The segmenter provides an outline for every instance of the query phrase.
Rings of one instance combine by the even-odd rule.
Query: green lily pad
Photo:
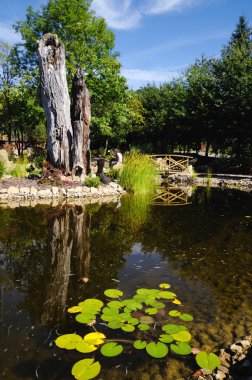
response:
[[[117,316],[119,314],[119,310],[118,308],[114,308],[106,307],[102,309],[102,313],[108,315],[113,316]]]
[[[116,289],[108,289],[104,291],[104,293],[107,297],[114,298],[118,298],[122,296],[123,294],[124,293],[120,290]]]
[[[145,311],[146,314],[153,315],[157,314],[158,310],[157,308],[147,308]]]
[[[124,324],[121,328],[123,331],[128,332],[132,332],[136,329],[135,328],[133,325],[129,324]]]
[[[174,339],[171,335],[165,334],[161,334],[159,337],[159,341],[163,342],[164,343],[171,343]]]
[[[152,342],[148,344],[147,343],[146,349],[147,353],[151,356],[155,358],[161,358],[165,357],[168,353],[168,349],[167,345],[161,342],[156,342],[158,343]]]
[[[121,301],[119,301],[113,300],[115,301],[111,301],[107,303],[107,305],[108,307],[114,309],[112,308],[116,308],[119,309],[123,306]]]
[[[76,350],[82,353],[89,353],[94,351],[98,349],[97,348],[95,345],[87,343],[85,340],[81,340],[83,341],[77,343],[75,349],[76,347]]]
[[[181,314],[180,313],[179,318],[184,321],[188,321],[188,322],[193,320],[193,316],[189,315],[191,314],[187,314],[183,313],[185,314]]]
[[[150,326],[149,325],[144,323],[139,323],[141,324],[137,324],[139,325],[137,326],[139,330],[144,331],[146,331],[150,329]]]
[[[172,292],[168,291],[159,291],[158,297],[161,298],[168,299],[172,299],[176,298],[176,294]]]
[[[162,330],[166,332],[168,334],[174,334],[179,332],[180,330],[180,329],[179,325],[171,324],[167,324],[163,326],[162,325]]]
[[[171,285],[167,283],[163,283],[159,284],[159,287],[162,289],[167,289],[171,287]]]
[[[135,325],[134,326],[139,324],[139,322],[138,318],[136,318],[132,317],[128,319],[128,323],[133,324],[131,325]]]
[[[55,341],[55,343],[58,347],[68,349],[68,350],[75,349],[77,343],[83,341],[82,337],[76,334],[64,334],[66,335],[59,336]]]
[[[191,353],[192,349],[190,345],[186,343],[182,342],[178,342],[175,344],[171,344],[170,347],[173,352],[180,355],[187,355]]]
[[[160,309],[165,308],[166,305],[164,303],[156,301],[154,301],[151,306],[155,308]]]
[[[221,362],[218,356],[212,353],[208,354],[207,352],[203,351],[196,355],[196,361],[200,368],[211,370],[213,370],[218,367],[221,363]]]
[[[123,326],[123,322],[122,322],[118,320],[111,320],[113,321],[109,321],[108,326],[109,328],[114,329],[118,329],[122,327]]]
[[[121,313],[118,315],[118,319],[122,321],[127,321],[131,318],[132,318],[130,313]]]
[[[179,331],[179,332],[172,334],[171,334],[175,341],[176,340],[180,342],[187,342],[191,340],[191,334],[187,331]]]
[[[93,299],[87,299],[82,302],[79,303],[80,308],[81,306],[82,312],[89,312],[93,313],[94,311],[98,312],[102,308],[104,304],[101,300],[92,298]]]
[[[147,345],[147,343],[145,341],[137,340],[135,341],[134,341],[133,345],[135,349],[145,349]]]
[[[133,299],[126,299],[128,300],[124,300],[123,303],[127,308],[133,311],[135,311],[143,308],[143,305],[139,302]]]
[[[102,355],[106,356],[107,357],[113,357],[118,355],[122,353],[123,349],[123,346],[118,344],[115,342],[110,342],[105,344],[101,347],[101,351]]]
[[[92,321],[96,319],[96,315],[88,313],[81,313],[77,315],[76,316],[75,318],[77,322],[87,324],[91,323]]]
[[[141,288],[136,290],[138,291],[136,293],[139,295],[148,295],[150,292],[150,290],[145,288]]]
[[[180,312],[177,310],[171,310],[171,312],[170,310],[168,314],[173,317],[177,317],[180,316],[181,312]]]
[[[78,380],[87,380],[95,378],[100,372],[101,368],[100,363],[98,362],[94,362],[94,359],[85,359],[78,361],[72,368],[72,375]]]

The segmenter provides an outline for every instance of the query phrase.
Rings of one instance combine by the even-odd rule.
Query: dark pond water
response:
[[[217,189],[208,192],[201,187],[193,191],[188,204],[180,196],[181,205],[167,206],[159,203],[161,196],[149,207],[142,199],[125,196],[117,203],[84,205],[79,201],[71,205],[24,207],[0,207],[0,367],[0,378],[11,380],[25,379],[62,380],[71,379],[70,371],[74,362],[83,358],[82,354],[67,352],[55,347],[54,340],[58,334],[79,331],[73,317],[66,313],[67,308],[87,298],[96,297],[104,299],[103,293],[106,288],[120,287],[128,298],[140,287],[156,288],[160,282],[169,282],[183,304],[183,312],[192,314],[195,320],[190,325],[193,346],[205,349],[214,350],[237,337],[242,337],[252,332],[252,193]],[[142,353],[132,353],[112,359],[100,358],[99,353],[94,356],[101,361],[103,369],[98,379],[171,380],[185,379],[195,367],[191,358],[183,359],[170,355],[164,360],[155,360]],[[83,334],[90,330],[82,327]],[[83,277],[90,279],[85,283]]]

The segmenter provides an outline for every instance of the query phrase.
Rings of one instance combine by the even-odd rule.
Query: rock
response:
[[[38,192],[37,188],[36,188],[32,186],[30,189],[30,193],[32,196],[36,196]]]
[[[30,194],[30,187],[20,187],[20,194],[26,194],[24,195]]]
[[[7,194],[8,193],[8,189],[7,188],[3,188],[1,189],[0,187],[0,194]]]
[[[50,189],[42,189],[44,190],[40,190],[38,191],[38,195],[40,198],[47,197],[51,197],[52,195],[52,193]]]
[[[98,189],[94,187],[92,187],[91,186],[90,191],[92,194],[97,194],[98,193]]]
[[[19,194],[19,188],[12,186],[11,185],[8,189],[8,194],[10,195]]]
[[[59,193],[59,188],[55,186],[52,186],[51,191],[53,195],[58,195]]]

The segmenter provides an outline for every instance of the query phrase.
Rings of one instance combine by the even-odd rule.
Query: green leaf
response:
[[[143,307],[143,305],[139,302],[133,299],[127,299],[123,301],[123,304],[129,309],[135,311],[139,309],[142,309]]]
[[[161,342],[155,343],[156,342],[152,342],[148,344],[147,343],[146,349],[147,353],[151,356],[155,358],[161,358],[165,357],[168,353],[168,349],[167,345]]]
[[[121,313],[118,315],[118,319],[122,321],[127,321],[131,318],[132,318],[130,313]]]
[[[179,318],[184,321],[188,321],[188,322],[193,320],[193,316],[192,316],[189,314],[181,314],[180,313]]]
[[[157,314],[158,310],[157,308],[147,308],[145,311],[146,314],[152,315]]]
[[[180,312],[177,310],[171,310],[169,313],[170,316],[175,317],[180,316],[181,312]]]
[[[167,289],[171,287],[171,285],[167,283],[163,283],[159,284],[159,287],[162,289]]]
[[[136,329],[135,328],[133,325],[129,324],[124,324],[121,328],[123,331],[128,332],[132,332]]]
[[[137,340],[135,341],[134,341],[133,345],[135,349],[145,349],[147,345],[147,343],[145,341]]]
[[[83,341],[77,343],[75,349],[76,347],[76,350],[82,353],[89,353],[94,351],[98,349],[97,348],[95,345],[90,344],[84,340],[81,340]]]
[[[117,320],[113,320],[108,323],[108,327],[112,329],[118,329],[122,327],[123,326],[123,322],[121,322]]]
[[[101,351],[102,355],[106,356],[107,357],[113,357],[118,355],[122,353],[123,349],[123,346],[118,344],[114,342],[110,342],[105,344],[101,347]]]
[[[94,345],[98,345],[104,343],[104,339],[106,339],[106,337],[103,333],[97,332],[92,332],[90,333],[89,333],[84,336],[84,340],[89,344]]]
[[[92,321],[96,319],[96,315],[88,313],[82,313],[78,314],[75,318],[77,322],[87,324],[91,323]]]
[[[117,308],[112,308],[106,307],[102,309],[102,313],[107,315],[114,316],[118,316],[119,312],[119,309]]]
[[[153,302],[151,306],[153,306],[155,308],[160,309],[165,308],[166,305],[164,303],[155,301],[156,302]]]
[[[124,293],[120,290],[116,289],[108,289],[104,291],[104,293],[107,297],[114,298],[118,298],[122,296],[123,294]]]
[[[172,292],[168,291],[161,291],[158,293],[158,297],[161,298],[168,299],[172,299],[176,298],[176,294]]]
[[[108,322],[116,319],[115,316],[112,315],[111,317],[111,315],[103,314],[102,313],[101,318],[102,320],[106,322]]]
[[[82,302],[79,303],[80,308],[81,306],[82,312],[90,312],[91,310],[91,314],[94,311],[98,312],[102,308],[104,304],[101,300],[92,298],[93,299],[87,299]]]
[[[174,334],[179,332],[180,330],[180,329],[179,325],[171,324],[167,324],[163,326],[162,329],[164,331],[169,334]]]
[[[85,359],[78,361],[72,368],[72,375],[78,380],[87,380],[95,378],[100,372],[101,368],[100,363],[98,362],[94,362],[94,359]]]
[[[141,316],[139,319],[141,323],[146,324],[150,324],[154,323],[154,319],[150,316]]]
[[[132,317],[128,319],[128,323],[133,324],[131,325],[135,325],[139,324],[139,320],[136,318]]]
[[[211,370],[213,370],[218,367],[221,363],[221,362],[218,356],[212,353],[208,354],[207,352],[203,351],[196,355],[196,361],[200,368]]]
[[[150,290],[145,288],[141,288],[136,290],[138,291],[136,293],[139,295],[149,295],[150,291]]]
[[[182,342],[187,342],[191,340],[191,334],[187,331],[179,331],[179,332],[172,334],[171,334],[175,341],[176,340]]]
[[[83,340],[82,337],[76,334],[64,334],[66,335],[59,336],[55,341],[55,343],[58,347],[68,349],[68,350],[75,349],[77,343],[82,341]]]
[[[118,308],[118,309],[122,307],[123,305],[121,301],[111,301],[107,303],[107,305],[108,307],[113,309],[114,308]]]
[[[192,349],[190,345],[186,343],[182,342],[178,342],[175,344],[171,344],[170,347],[173,352],[180,355],[187,355],[191,353]]]
[[[149,325],[144,323],[141,323],[137,326],[139,330],[144,331],[151,329],[150,328],[150,326]]]
[[[165,334],[161,334],[159,337],[159,341],[163,342],[164,343],[171,343],[174,339],[171,335]]]

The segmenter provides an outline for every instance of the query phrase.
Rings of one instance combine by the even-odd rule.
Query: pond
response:
[[[170,204],[161,194],[150,204],[141,198],[125,195],[118,201],[105,204],[96,204],[85,205],[79,200],[72,204],[56,205],[38,205],[34,207],[0,207],[0,332],[1,336],[0,354],[1,378],[9,380],[30,379],[71,380],[71,368],[75,361],[82,359],[86,355],[58,349],[53,342],[59,334],[81,331],[83,335],[91,329],[75,323],[74,316],[67,313],[66,309],[87,298],[104,298],[103,292],[108,288],[120,288],[128,298],[139,288],[157,288],[160,283],[168,282],[183,304],[183,312],[194,315],[194,321],[189,323],[193,347],[214,351],[222,345],[252,332],[252,193],[232,190],[197,188],[174,206],[173,197]],[[133,351],[115,358],[101,358],[98,353],[94,355],[102,363],[102,370],[97,379],[110,380],[128,379],[135,380],[184,380],[196,367],[191,357],[183,358],[169,353],[167,358],[159,360],[153,359],[141,351]]]

